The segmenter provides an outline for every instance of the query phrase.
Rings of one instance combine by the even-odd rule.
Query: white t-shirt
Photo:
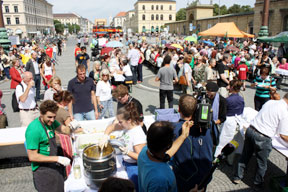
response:
[[[131,69],[129,65],[125,65],[123,68],[124,75],[127,77],[132,76],[133,75]]]
[[[157,57],[157,61],[156,59],[157,63],[157,67],[161,68],[159,67],[161,67],[163,62],[163,58],[161,57]]]
[[[288,136],[288,126],[287,128],[288,122],[288,105],[283,99],[278,101],[274,100],[271,100],[265,103],[260,111],[255,118],[251,121],[251,125],[255,127],[258,131],[272,138],[273,137],[278,133],[283,135]]]
[[[141,126],[137,126],[129,130],[124,131],[123,135],[119,138],[122,140],[123,140],[126,146],[127,148],[128,146],[128,150],[133,151],[134,151],[134,149],[133,147],[140,144],[146,144],[146,136]],[[138,162],[134,159],[133,159],[127,155],[123,155],[123,160],[129,163],[135,163]]]
[[[106,101],[112,98],[111,90],[111,86],[109,82],[107,80],[106,84],[105,82],[101,80],[101,82],[100,80],[97,84],[96,91],[96,96],[99,96],[100,101]]]
[[[22,92],[22,87],[19,85],[16,86],[16,97],[19,104],[19,109],[34,109],[36,107],[35,96],[35,88],[31,88],[29,91],[28,96],[25,102],[21,102],[19,99],[21,95],[22,96],[27,88],[27,85],[22,81],[21,83],[23,87],[24,92],[23,90]]]
[[[192,70],[189,64],[187,63],[185,63],[184,66],[184,74],[188,73],[188,80],[191,81],[192,79]]]

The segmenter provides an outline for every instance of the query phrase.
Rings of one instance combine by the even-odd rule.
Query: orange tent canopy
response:
[[[234,22],[228,22],[226,23],[218,23],[209,29],[205,31],[199,33],[198,36],[210,36],[227,37],[244,38],[246,37],[239,29],[235,24]]]
[[[256,35],[246,33],[242,31],[240,31],[244,34],[245,38],[254,38],[255,36]]]

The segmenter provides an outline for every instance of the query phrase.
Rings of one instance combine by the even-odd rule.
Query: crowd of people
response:
[[[163,38],[155,44],[150,44],[144,39],[138,38],[137,42],[129,39],[130,44],[126,47],[113,48],[110,52],[97,57],[96,61],[92,60],[87,51],[88,41],[81,47],[81,40],[77,42],[74,53],[76,76],[69,81],[67,90],[63,90],[61,80],[56,73],[57,50],[60,57],[65,44],[60,40],[54,44],[46,44],[42,49],[37,43],[13,49],[7,54],[0,48],[1,65],[6,78],[11,80],[11,89],[15,89],[15,94],[18,104],[21,126],[26,127],[26,146],[29,159],[32,163],[34,185],[37,190],[64,191],[64,178],[70,173],[64,167],[69,166],[73,157],[63,152],[63,140],[70,139],[73,132],[83,132],[77,121],[102,119],[117,116],[112,124],[107,127],[99,145],[102,149],[107,145],[110,133],[116,130],[124,130],[122,137],[127,146],[120,148],[123,154],[123,165],[126,169],[130,182],[126,185],[140,192],[149,191],[198,191],[197,187],[212,167],[213,155],[217,158],[224,146],[220,145],[224,130],[228,129],[232,138],[236,133],[236,127],[229,128],[235,116],[243,114],[245,104],[243,96],[247,87],[247,82],[251,82],[251,87],[256,87],[254,100],[255,110],[259,112],[246,132],[246,138],[243,151],[233,182],[237,184],[243,179],[244,171],[251,156],[255,151],[257,160],[257,171],[254,183],[257,188],[263,184],[265,172],[267,168],[267,159],[272,148],[271,139],[278,132],[284,141],[288,142],[288,130],[285,126],[288,119],[288,93],[280,100],[277,90],[282,89],[281,84],[284,76],[277,73],[278,69],[288,70],[286,55],[288,52],[282,43],[276,52],[271,45],[255,42],[251,40],[214,40],[208,45],[201,41],[197,43],[188,42],[181,38],[170,40]],[[155,122],[148,129],[143,122],[143,106],[140,99],[133,98],[130,94],[131,86],[143,83],[143,65],[154,67],[156,71],[155,81],[160,81],[159,94],[160,109],[164,109],[166,96],[168,101],[168,108],[173,108],[174,101],[173,96],[175,89],[181,90],[182,94],[178,103],[178,109],[180,116],[179,122],[172,123],[164,121]],[[199,90],[205,90],[213,111],[212,118],[208,129],[203,129],[197,125],[194,118],[197,108]],[[43,99],[40,95],[41,80],[45,91]],[[8,122],[4,118],[0,118],[0,125],[5,127],[3,121]],[[113,105],[113,101],[117,101],[117,109],[115,113]],[[177,43],[182,48],[170,46]],[[4,114],[0,107],[0,117]],[[203,191],[207,188],[207,183],[203,186]],[[97,45],[97,39],[93,40]],[[114,40],[118,40],[117,35]]]

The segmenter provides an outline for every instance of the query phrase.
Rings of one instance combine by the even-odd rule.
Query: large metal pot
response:
[[[83,150],[83,155],[84,175],[85,175],[87,184],[91,186],[90,187],[94,188],[94,184],[96,188],[100,186],[105,179],[115,174],[117,170],[116,165],[115,151],[114,151],[113,147],[109,144],[104,148],[102,152],[101,151],[100,147],[96,144],[88,146]]]

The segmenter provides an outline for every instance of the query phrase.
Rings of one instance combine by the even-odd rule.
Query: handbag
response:
[[[275,91],[271,91],[270,89],[270,99],[273,100],[280,100],[281,98],[280,94]],[[272,77],[270,80],[270,86],[272,86]]]
[[[188,83],[185,76],[184,72],[184,68],[183,71],[183,75],[180,76],[179,80],[179,84],[182,85],[188,85]]]

